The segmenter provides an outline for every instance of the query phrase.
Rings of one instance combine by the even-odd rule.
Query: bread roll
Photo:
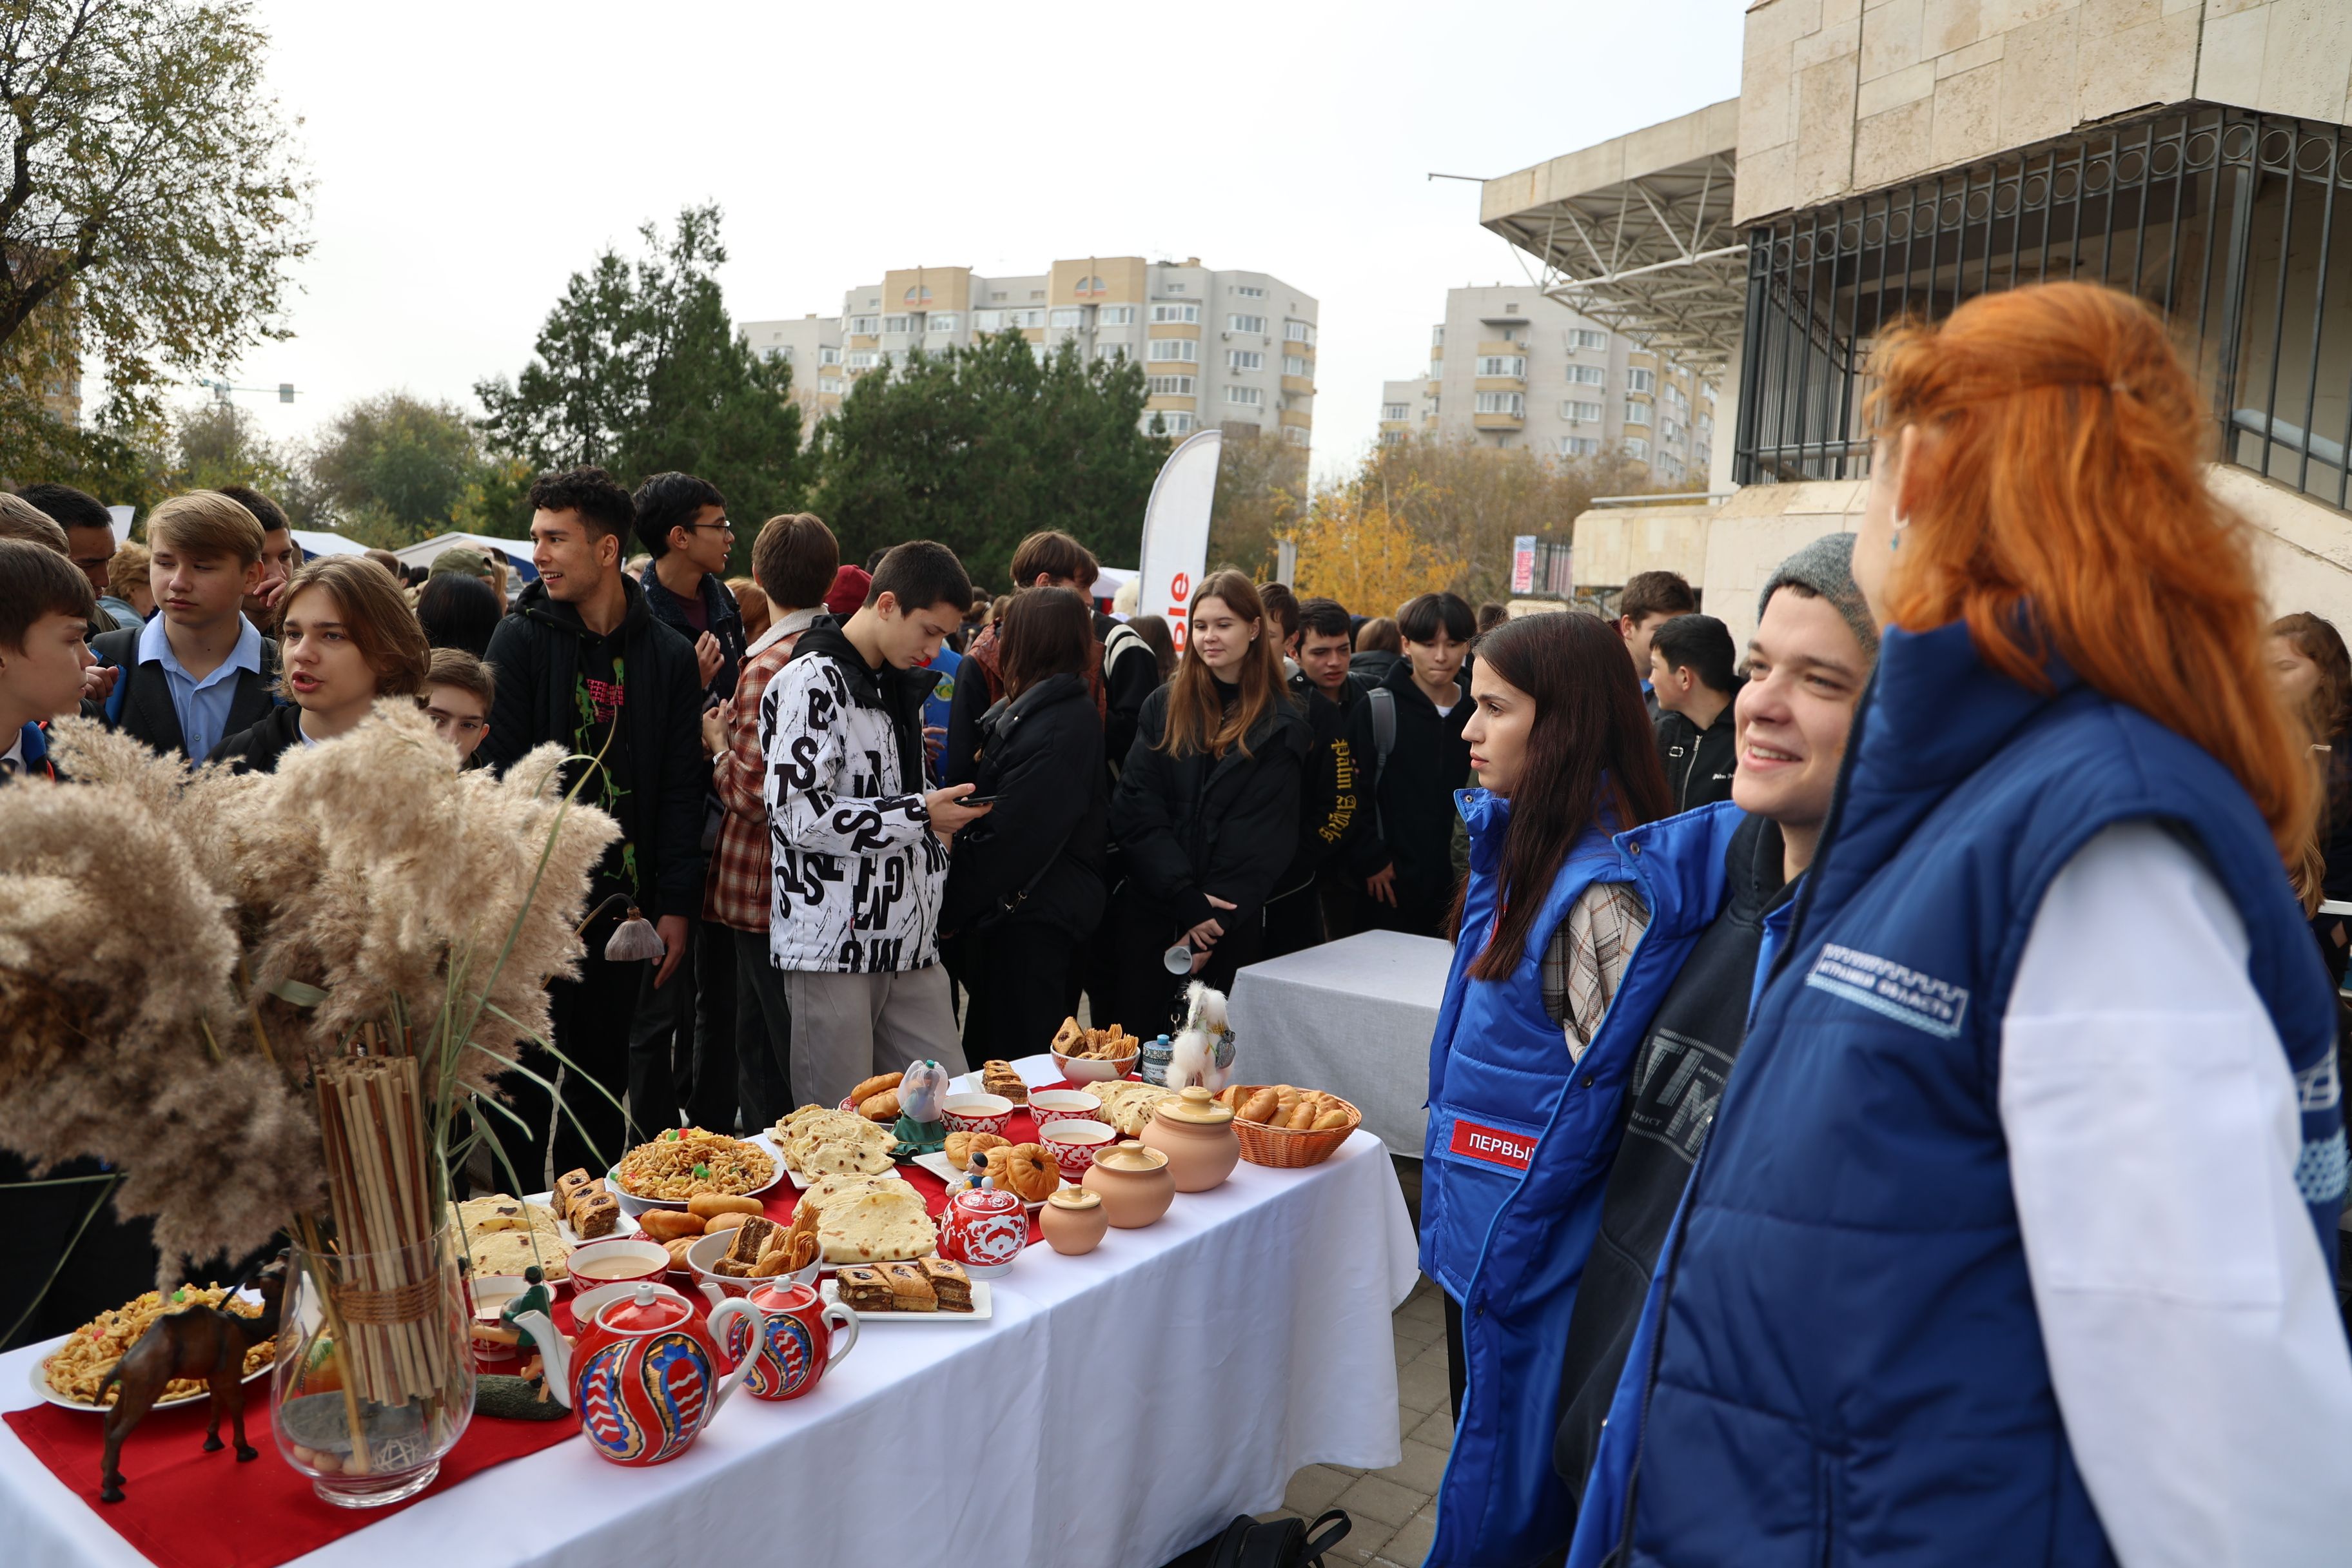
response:
[[[762,1203],[755,1197],[718,1194],[705,1194],[692,1197],[688,1203],[688,1213],[703,1219],[724,1214],[757,1215],[763,1212]]]
[[[1307,1130],[1313,1125],[1317,1113],[1316,1108],[1312,1103],[1302,1101],[1292,1110],[1286,1125],[1292,1130]]]
[[[688,1250],[698,1237],[678,1237],[664,1244],[670,1256],[672,1269],[684,1271],[689,1268]]]
[[[1272,1088],[1263,1088],[1256,1091],[1237,1112],[1237,1119],[1255,1123],[1265,1123],[1274,1117],[1279,1106],[1277,1091]]]
[[[1349,1121],[1349,1114],[1343,1110],[1335,1109],[1322,1111],[1316,1118],[1311,1126],[1312,1131],[1321,1131],[1346,1126]]]
[[[878,1123],[895,1121],[900,1114],[899,1100],[895,1086],[859,1100],[857,1106],[858,1113],[869,1121]]]
[[[699,1222],[703,1234],[714,1234],[740,1226],[753,1216],[740,1212],[730,1212],[714,1215]]]
[[[653,1240],[667,1243],[680,1237],[698,1237],[704,1233],[703,1221],[690,1213],[667,1209],[649,1209],[639,1217],[639,1227]]]
[[[862,1105],[864,1101],[887,1090],[897,1089],[903,1079],[903,1073],[892,1072],[870,1078],[858,1084],[851,1092],[849,1098],[853,1104]]]

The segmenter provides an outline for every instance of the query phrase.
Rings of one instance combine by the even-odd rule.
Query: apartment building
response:
[[[1418,382],[1384,382],[1381,440],[1391,444],[1420,431],[1564,459],[1591,456],[1614,445],[1650,465],[1654,477],[1666,483],[1705,482],[1714,433],[1716,388],[1694,369],[1571,310],[1530,284],[1449,289],[1444,321],[1432,328],[1428,373]]]
[[[959,266],[899,269],[845,293],[839,317],[742,323],[755,352],[790,360],[814,419],[826,416],[859,377],[899,362],[917,348],[934,353],[1009,330],[1020,332],[1042,360],[1068,341],[1087,359],[1138,361],[1149,377],[1145,426],[1179,437],[1211,426],[1275,432],[1302,448],[1311,444],[1318,301],[1269,274],[1204,268],[1196,257],[1178,263],[1128,257],[1056,260],[1045,274],[992,278]]]

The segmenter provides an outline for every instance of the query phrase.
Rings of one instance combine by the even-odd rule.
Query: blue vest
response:
[[[1723,902],[1725,854],[1742,816],[1727,804],[1647,826],[1612,843],[1596,828],[1573,848],[1547,894],[1518,966],[1507,981],[1472,980],[1466,972],[1491,931],[1508,803],[1479,789],[1456,796],[1470,834],[1471,867],[1461,931],[1433,1044],[1422,1205],[1422,1266],[1462,1307],[1467,1388],[1438,1503],[1438,1528],[1427,1563],[1465,1568],[1509,1568],[1556,1553],[1568,1538],[1572,1500],[1551,1466],[1567,1330],[1622,1128],[1623,1085],[1644,1033],[1693,944]],[[1539,963],[1554,932],[1588,886],[1613,880],[1637,883],[1652,915],[1610,1010],[1580,1059],[1570,1061],[1564,1035],[1544,1010]]]
[[[1632,1500],[1631,1563],[2098,1564],[2114,1561],[2070,1452],[2044,1358],[2013,1204],[1998,1101],[2000,1028],[2016,968],[2048,884],[2094,836],[2124,821],[2165,822],[2199,850],[2238,909],[2251,941],[2249,973],[2305,1091],[2300,1184],[2330,1259],[2345,1184],[2345,1133],[2334,1087],[2335,1002],[2265,825],[2227,770],[2183,738],[2056,668],[2053,694],[2034,693],[1980,663],[1963,625],[1920,635],[1887,634],[1870,700],[1857,717],[1839,805],[1664,1255],[1584,1510],[1573,1563],[1593,1562],[1594,1527]]]

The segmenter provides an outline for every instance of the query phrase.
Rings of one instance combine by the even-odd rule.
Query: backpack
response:
[[[1211,1546],[1207,1568],[1321,1568],[1324,1553],[1332,1550],[1349,1531],[1352,1524],[1347,1512],[1332,1508],[1310,1523],[1294,1517],[1262,1522],[1245,1515],[1235,1517]]]
[[[1372,793],[1376,832],[1382,841],[1386,840],[1383,816],[1380,805],[1378,781],[1394,747],[1396,737],[1395,692],[1383,685],[1371,688],[1363,695],[1369,704],[1376,752],[1376,768]]]

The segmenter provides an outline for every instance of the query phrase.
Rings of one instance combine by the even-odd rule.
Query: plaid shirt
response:
[[[728,745],[713,758],[712,784],[727,809],[706,885],[703,918],[736,930],[764,933],[769,928],[772,871],[769,816],[762,794],[766,763],[759,743],[759,713],[765,687],[787,662],[802,632],[824,612],[811,609],[786,616],[775,629],[782,634],[762,647],[757,644],[741,666],[734,695],[720,710]]]
[[[1574,903],[1547,948],[1540,968],[1545,1010],[1562,1027],[1571,1061],[1580,1058],[1616,994],[1633,947],[1648,924],[1647,909],[1630,883],[1609,882],[1591,885]]]

